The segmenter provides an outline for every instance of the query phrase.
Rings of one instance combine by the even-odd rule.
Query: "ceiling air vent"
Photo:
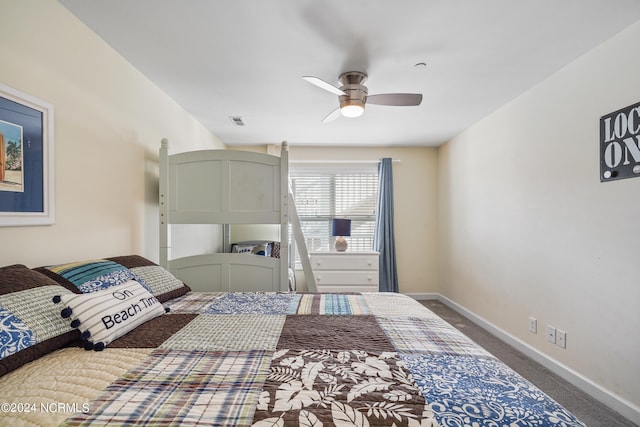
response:
[[[245,124],[241,116],[229,116],[230,120],[237,126],[245,126]]]

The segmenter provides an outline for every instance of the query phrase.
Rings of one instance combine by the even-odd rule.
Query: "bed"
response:
[[[285,292],[193,292],[167,270],[140,256],[133,255],[31,268],[19,264],[0,268],[0,424],[15,426],[155,425],[275,426],[295,425],[318,426],[580,426],[584,425],[553,400],[414,299],[399,294],[381,293],[328,294]],[[99,319],[98,324],[122,327],[118,333],[103,339],[102,330],[94,330],[90,319]],[[89,310],[80,307],[103,296],[118,299],[119,309],[104,302]]]
[[[163,138],[159,152],[160,166],[160,265],[198,291],[287,291],[289,287],[289,218],[288,145],[283,142],[279,156],[247,151],[223,150],[203,150],[169,154],[169,141]],[[230,242],[223,242],[219,253],[203,254],[173,258],[171,252],[171,224],[219,224],[227,227],[233,224],[272,224],[281,226],[278,257],[244,256],[240,253],[230,253]],[[223,234],[228,239],[228,227]]]

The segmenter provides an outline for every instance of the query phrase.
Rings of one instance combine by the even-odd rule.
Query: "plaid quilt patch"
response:
[[[427,353],[453,355],[465,355],[487,357],[493,356],[459,331],[441,319],[406,317],[378,317],[378,322],[399,353]]]
[[[439,318],[436,314],[412,298],[408,296],[396,293],[362,293],[363,296],[372,314],[383,316],[405,316],[420,317]]]
[[[302,315],[306,314],[335,315],[364,315],[369,314],[369,310],[363,296],[359,295],[331,294],[304,294],[299,296],[299,303],[291,306],[289,314],[297,314]]]
[[[175,314],[189,314],[196,313],[200,314],[205,312],[216,298],[222,297],[225,294],[217,292],[189,292],[189,293],[174,299],[168,301],[163,305],[170,309],[170,313]]]
[[[237,315],[200,315],[162,344],[159,348],[170,349],[222,351],[271,350],[275,350],[285,319],[284,315],[235,314]]]
[[[251,424],[260,393],[269,371],[271,354],[263,351],[237,352],[223,352],[156,350],[146,360],[110,385],[90,405],[91,410],[84,414],[79,414],[67,420],[65,426],[123,425],[170,426],[222,425],[246,426]]]

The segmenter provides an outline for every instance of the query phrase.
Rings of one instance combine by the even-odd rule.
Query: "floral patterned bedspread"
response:
[[[89,410],[78,413],[64,421],[67,426],[121,425],[312,426],[584,426],[581,422],[552,399],[422,305],[406,296],[381,293],[351,294],[237,293],[223,294],[191,293],[164,304],[171,309],[170,313],[153,320],[113,343],[97,356],[107,360],[111,349],[140,347],[151,348],[147,358],[113,382],[89,402]]]

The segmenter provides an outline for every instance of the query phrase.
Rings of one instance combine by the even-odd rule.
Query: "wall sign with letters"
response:
[[[640,102],[601,117],[600,122],[600,181],[604,182],[640,176]]]

